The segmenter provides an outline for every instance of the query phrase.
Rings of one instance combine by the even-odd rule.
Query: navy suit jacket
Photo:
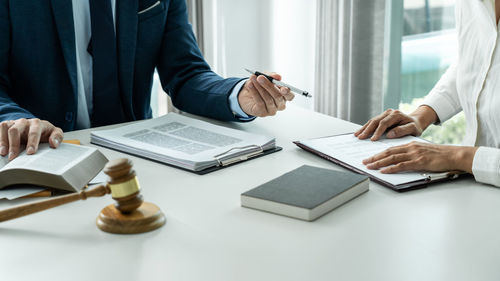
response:
[[[138,16],[138,12],[154,5],[159,0],[117,0],[116,21],[119,73],[120,86],[125,115],[123,122],[151,118],[150,98],[154,71],[158,71],[163,89],[170,95],[175,106],[184,111],[221,120],[237,120],[230,109],[228,98],[233,88],[241,79],[235,78],[224,79],[212,72],[202,56],[187,18],[187,8],[184,0],[160,0],[161,4]],[[72,4],[71,0],[0,0],[0,121],[34,117],[47,120],[66,131],[74,130],[76,125],[77,103],[77,78],[75,41]]]

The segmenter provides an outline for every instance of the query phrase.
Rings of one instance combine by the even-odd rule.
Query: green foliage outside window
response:
[[[429,93],[436,83],[452,62],[457,58],[457,40],[455,31],[454,0],[404,0],[404,28],[401,53],[402,57],[400,110],[406,113],[410,113],[418,107],[423,101],[422,97]],[[464,114],[460,113],[439,126],[431,125],[422,134],[423,138],[437,144],[461,144],[466,130]]]

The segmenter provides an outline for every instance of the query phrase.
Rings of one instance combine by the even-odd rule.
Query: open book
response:
[[[383,151],[391,147],[406,144],[415,141],[425,142],[425,140],[410,136],[397,139],[389,139],[383,138],[378,141],[364,140],[360,140],[351,133],[345,134],[294,142],[298,146],[308,151],[351,170],[368,175],[371,179],[395,190],[400,191],[404,191],[423,187],[432,182],[447,180],[458,176],[456,172],[434,173],[406,172],[391,174],[384,174],[377,170],[369,170],[361,161]]]
[[[25,150],[16,158],[9,162],[7,157],[0,157],[0,189],[11,185],[26,184],[52,188],[69,191],[78,191],[85,187],[89,181],[97,175],[108,161],[104,155],[94,148],[76,145],[62,143],[57,149],[50,148],[48,143],[40,144],[38,152],[33,155],[26,155]]]
[[[216,169],[220,167],[229,165],[281,149],[275,146],[275,137],[254,134],[219,126],[173,113],[170,113],[161,117],[108,130],[92,131],[91,136],[91,142],[95,144],[153,160],[202,174]]]

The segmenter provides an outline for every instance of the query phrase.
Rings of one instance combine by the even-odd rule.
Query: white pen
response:
[[[245,68],[246,71],[257,76],[263,75],[264,76],[271,82],[276,85],[282,87],[286,87],[290,89],[291,91],[292,92],[302,95],[306,97],[313,97],[306,91],[304,91],[292,86],[278,80],[277,80],[270,76],[258,71],[253,71]]]

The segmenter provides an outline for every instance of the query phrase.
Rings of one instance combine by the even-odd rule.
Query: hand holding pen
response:
[[[285,83],[270,76],[258,71],[253,71],[245,68],[246,71],[257,76],[259,76],[261,75],[265,77],[271,82],[276,85],[280,87],[285,87],[291,90],[291,92],[307,97],[312,97],[312,95],[311,95],[306,91],[301,90],[295,87]]]
[[[245,114],[258,117],[273,116],[279,111],[284,110],[287,102],[291,101],[296,96],[288,89],[290,88],[278,86],[271,82],[267,76],[277,81],[281,80],[281,75],[274,73],[270,73],[265,76],[263,75],[251,75],[239,92],[237,99],[240,107],[243,112],[243,116],[239,111],[232,112],[239,118],[241,117],[246,118]]]

